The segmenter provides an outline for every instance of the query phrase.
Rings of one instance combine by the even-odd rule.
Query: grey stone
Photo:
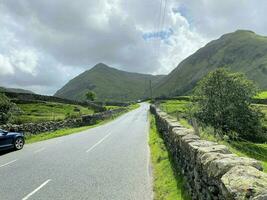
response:
[[[238,165],[234,167],[224,175],[221,179],[222,183],[221,184],[221,188],[223,192],[224,196],[238,200],[249,199],[266,199],[267,195],[267,174],[264,173],[251,166],[240,166]]]

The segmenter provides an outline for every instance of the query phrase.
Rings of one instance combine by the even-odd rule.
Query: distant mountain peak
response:
[[[149,81],[151,80],[153,85],[165,76],[156,76],[152,75],[129,72],[110,67],[107,64],[99,63],[90,69],[84,72],[68,82],[66,85],[56,92],[55,96],[75,100],[85,100],[85,94],[90,90],[95,92],[97,96],[97,100],[102,101],[108,100],[109,101],[131,101],[146,98],[148,93],[147,91],[149,88]]]
[[[112,69],[114,68],[110,67],[107,65],[103,63],[99,63],[95,65],[92,69],[96,69],[107,68],[111,68],[109,69],[113,68]]]
[[[256,33],[250,30],[245,30],[245,29],[239,29],[234,32],[232,34],[235,34],[235,33],[250,33],[250,34],[252,33],[255,34]],[[231,34],[231,33],[230,34]]]

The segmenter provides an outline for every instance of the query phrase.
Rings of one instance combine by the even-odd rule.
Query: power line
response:
[[[164,28],[165,24],[166,8],[167,9],[168,0],[165,0],[165,4],[163,17],[162,22],[162,28]]]
[[[156,56],[158,55],[159,47],[158,41],[159,33],[159,32],[161,28],[162,11],[163,0],[160,0],[160,4],[158,17],[156,17],[155,29],[155,33],[154,38],[155,38],[154,42],[155,40],[154,47],[154,52]]]

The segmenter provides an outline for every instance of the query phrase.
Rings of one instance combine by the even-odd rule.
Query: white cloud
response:
[[[6,76],[4,75],[9,75],[14,73],[14,69],[11,63],[10,64],[10,60],[7,56],[6,58],[5,56],[0,54],[0,76],[2,75]]]
[[[216,38],[225,33],[241,29],[250,29],[258,33],[267,35],[267,19],[264,14],[267,9],[267,0],[252,1],[248,0],[226,0],[222,1],[206,0],[164,0],[160,10],[160,0],[99,0],[95,1],[81,0],[77,1],[65,0],[47,0],[43,1],[29,0],[1,0],[0,5],[0,85],[6,85],[11,84],[33,89],[37,92],[53,93],[71,78],[99,62],[103,62],[112,66],[125,70],[144,73],[167,73],[176,67],[178,63],[209,41]],[[165,3],[167,2],[164,23],[163,18]],[[159,37],[152,37],[159,32],[163,35]],[[143,39],[145,34],[147,38]]]
[[[33,75],[37,74],[36,73],[36,69],[38,61],[38,58],[35,52],[31,50],[27,49],[22,49],[24,50],[12,50],[10,56],[10,60],[13,66],[19,70],[23,71],[21,72],[29,73]]]

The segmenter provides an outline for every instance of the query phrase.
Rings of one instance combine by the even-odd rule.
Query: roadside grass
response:
[[[84,131],[97,126],[102,124],[98,123],[100,124],[98,124],[91,126],[86,126],[75,128],[71,128],[63,129],[51,132],[45,132],[40,134],[34,135],[32,135],[26,136],[26,143],[28,144],[41,141],[64,136],[79,132]]]
[[[18,124],[24,123],[35,122],[42,122],[47,121],[62,120],[68,117],[76,117],[82,115],[89,114],[93,114],[94,112],[92,109],[78,105],[65,104],[61,103],[47,102],[40,102],[40,103],[18,104],[16,105],[21,109],[22,113],[18,114],[14,117],[13,121]]]
[[[214,133],[213,129],[209,128],[200,128],[200,130],[201,138],[204,139],[217,142],[226,145],[231,151],[239,156],[248,157],[256,159],[262,162],[264,170],[264,172],[267,172],[267,144],[253,143],[254,142],[244,141],[230,141],[228,142],[217,138],[212,134]],[[173,100],[169,100],[160,104],[160,108],[167,113],[177,118],[180,123],[184,126],[188,128],[192,128],[192,126],[188,123],[188,119],[185,118],[186,114],[185,114],[189,101]],[[258,106],[263,113],[265,113],[266,117],[262,124],[267,127],[267,105],[262,105],[258,104],[255,106]]]
[[[113,116],[112,118],[101,121],[98,121],[96,124],[88,126],[84,126],[75,128],[70,128],[62,129],[55,131],[50,132],[46,132],[35,135],[27,135],[25,139],[26,139],[26,143],[28,144],[41,141],[64,136],[76,133],[90,129],[107,123],[115,119],[125,113],[135,109],[139,107],[141,105],[134,105],[136,104],[129,106],[126,112],[123,112],[119,114]]]
[[[136,103],[134,104],[132,104],[127,107],[129,111],[132,110],[136,109],[140,107],[140,104]]]
[[[174,173],[169,155],[163,140],[160,136],[155,124],[155,117],[151,115],[149,116],[150,122],[149,144],[150,148],[152,165],[153,177],[153,182],[154,200],[174,200],[172,199],[181,200],[185,200],[190,198],[185,197],[183,187],[183,180],[181,175]]]
[[[267,99],[267,91],[263,91],[261,92],[256,96],[255,97],[255,98],[260,99]]]

